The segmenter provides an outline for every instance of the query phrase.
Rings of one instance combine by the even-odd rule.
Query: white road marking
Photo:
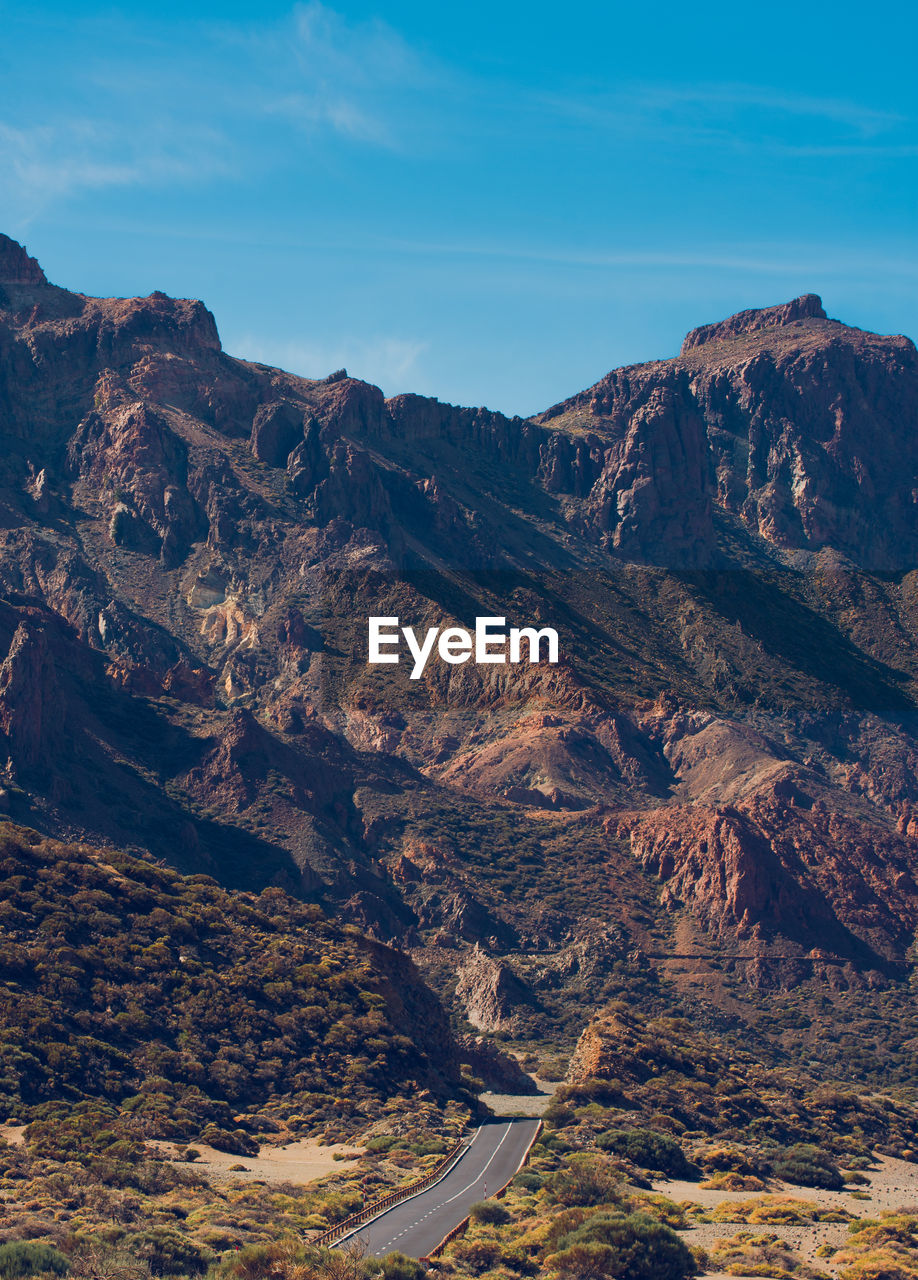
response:
[[[441,1202],[425,1216],[425,1218],[438,1211],[463,1195],[483,1179],[484,1176],[514,1126],[511,1122],[485,1165],[468,1185],[448,1199]],[[378,1246],[382,1249],[387,1249],[404,1235],[419,1225],[424,1219],[422,1218],[389,1240],[385,1245]],[[481,1131],[481,1126],[476,1135],[476,1139]]]
[[[482,1180],[484,1175],[497,1155],[501,1147],[512,1129],[512,1124],[508,1124],[506,1131],[486,1164],[473,1181],[468,1184],[465,1188],[440,1204],[440,1208],[444,1207],[465,1193]]]

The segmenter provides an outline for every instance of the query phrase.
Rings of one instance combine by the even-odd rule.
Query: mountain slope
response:
[[[518,1034],[574,1035],[590,1007],[621,990],[790,1045],[794,1028],[764,1028],[759,988],[805,989],[825,1014],[796,1040],[816,1044],[845,992],[883,989],[902,1015],[892,1056],[912,1034],[909,974],[918,910],[916,679],[918,358],[909,340],[871,335],[828,319],[813,296],[694,330],[678,358],[615,371],[585,392],[529,421],[380,391],[342,372],[311,380],[226,356],[203,304],[164,297],[96,300],[51,286],[18,244],[0,239],[0,383],[4,448],[0,478],[1,712],[8,812],[46,832],[147,849],[185,871],[205,871],[233,888],[279,885],[320,901],[381,939],[410,949],[431,980],[482,1029]],[[561,631],[561,664],[513,668],[429,665],[418,682],[402,666],[367,666],[366,618],[395,615],[420,630],[490,614]]]
[[[445,1015],[408,960],[324,918],[320,910],[270,888],[260,895],[230,895],[207,876],[181,877],[171,869],[111,851],[62,845],[5,823],[0,826],[0,898],[2,1049],[1,1114],[15,1117],[51,1101],[117,1104],[147,1136],[194,1139],[209,1125],[220,1130],[276,1131],[279,1122],[305,1112],[311,1126],[361,1127],[381,1113],[382,1101],[432,1090],[442,1097],[456,1090],[455,1055]]]

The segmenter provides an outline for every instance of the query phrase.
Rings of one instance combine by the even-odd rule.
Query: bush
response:
[[[478,1275],[493,1268],[501,1260],[502,1254],[501,1247],[496,1242],[487,1240],[474,1240],[470,1241],[462,1241],[452,1247],[453,1257],[474,1274]]]
[[[572,1157],[562,1169],[550,1176],[547,1185],[552,1200],[565,1206],[589,1206],[620,1203],[623,1185],[622,1174],[608,1157],[579,1154]]]
[[[574,1110],[560,1101],[553,1101],[548,1106],[543,1115],[544,1123],[553,1128],[562,1128],[572,1123],[577,1119]]]
[[[743,1175],[762,1175],[771,1172],[771,1166],[760,1158],[752,1158],[749,1153],[736,1147],[717,1145],[696,1153],[696,1161],[708,1175],[715,1172],[732,1172]]]
[[[817,1147],[805,1144],[795,1144],[773,1163],[774,1174],[780,1179],[798,1185],[834,1190],[841,1190],[844,1185],[844,1179],[838,1167],[832,1158]]]
[[[618,1280],[683,1280],[696,1274],[697,1264],[690,1250],[672,1229],[645,1215],[595,1214],[560,1241],[561,1249],[546,1260],[547,1269],[566,1280],[598,1280],[602,1277],[614,1277]]]
[[[370,1153],[384,1153],[399,1145],[406,1146],[404,1138],[393,1135],[376,1135],[368,1140],[365,1146],[366,1151]]]
[[[484,1224],[497,1225],[505,1223],[509,1220],[510,1215],[506,1208],[493,1198],[473,1204],[469,1211],[469,1216],[473,1221]]]
[[[541,1175],[531,1170],[523,1170],[514,1177],[513,1182],[514,1187],[531,1192],[539,1190],[544,1184],[544,1180]]]
[[[596,1143],[601,1149],[611,1151],[629,1160],[640,1168],[653,1171],[660,1171],[671,1177],[690,1177],[698,1171],[687,1159],[678,1143],[670,1136],[648,1129],[612,1130],[599,1136]]]
[[[67,1274],[69,1267],[68,1260],[56,1249],[45,1243],[31,1242],[10,1242],[0,1246],[0,1279],[5,1280],[18,1280],[37,1276],[54,1275],[62,1276]]]
[[[422,1280],[426,1273],[424,1266],[415,1259],[394,1250],[381,1259],[364,1259],[363,1264],[366,1274],[375,1277],[382,1277],[382,1280]]]
[[[408,1149],[418,1156],[424,1156],[434,1154],[444,1154],[448,1149],[447,1144],[441,1139],[432,1138],[420,1141],[410,1146]]]
[[[241,1129],[231,1130],[223,1129],[215,1125],[209,1125],[200,1133],[200,1140],[215,1149],[226,1153],[252,1157],[258,1156],[259,1151],[259,1144]]]
[[[154,1227],[145,1231],[129,1235],[123,1243],[133,1257],[148,1262],[154,1274],[158,1276],[185,1276],[202,1274],[213,1256],[209,1251],[205,1254],[193,1241],[167,1228]]]
[[[768,1276],[791,1275],[798,1270],[798,1260],[792,1244],[772,1233],[760,1234],[749,1232],[740,1232],[731,1238],[717,1240],[709,1253],[709,1266],[733,1275]]]
[[[98,1280],[101,1276],[110,1280],[152,1280],[152,1274],[148,1262],[136,1258],[124,1244],[111,1245],[97,1239],[84,1244],[72,1260],[69,1275],[72,1280]]]
[[[286,1265],[303,1259],[302,1253],[298,1258],[285,1244],[255,1244],[247,1245],[212,1266],[208,1274],[208,1280],[261,1280],[272,1275],[281,1276],[285,1275]]]
[[[709,1179],[698,1184],[701,1189],[707,1189],[722,1190],[731,1192],[742,1191],[756,1192],[765,1190],[765,1182],[753,1175],[745,1175],[731,1171],[724,1173],[718,1173]]]

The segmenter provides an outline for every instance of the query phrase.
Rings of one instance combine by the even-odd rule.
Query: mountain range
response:
[[[814,294],[693,329],[678,356],[611,371],[590,388],[530,419],[383,392],[341,370],[311,379],[227,355],[203,303],[164,296],[99,300],[52,285],[20,244],[0,236],[0,754],[5,815],[44,836],[126,851],[245,893],[278,887],[410,955],[463,1029],[513,1042],[570,1043],[603,999],[623,995],[650,1010],[678,1009],[709,1027],[861,1077],[912,1080],[910,1052],[918,1027],[911,982],[918,902],[918,356],[909,338],[874,335],[829,318]],[[406,667],[367,665],[366,618],[383,614],[424,629],[490,617],[559,629],[561,662],[515,667],[430,664],[415,682]]]

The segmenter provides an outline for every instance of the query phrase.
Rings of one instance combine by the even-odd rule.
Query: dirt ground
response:
[[[322,1145],[314,1140],[297,1140],[282,1146],[263,1146],[257,1157],[246,1157],[219,1151],[203,1143],[180,1144],[193,1146],[202,1156],[193,1165],[213,1177],[235,1180],[260,1180],[277,1183],[306,1184],[329,1174],[353,1167],[363,1150],[340,1144]],[[0,1137],[12,1145],[23,1145],[25,1126],[0,1126]],[[175,1155],[176,1143],[152,1139],[146,1144],[171,1157]],[[233,1165],[243,1165],[243,1170],[232,1170]]]
[[[486,1092],[480,1095],[480,1100],[491,1109],[496,1116],[526,1116],[537,1117],[542,1115],[551,1100],[551,1093],[542,1093],[534,1095],[511,1095]]]
[[[800,1187],[778,1182],[770,1183],[767,1194],[782,1198],[788,1197],[813,1203],[823,1208],[843,1208],[857,1219],[872,1216],[880,1211],[918,1206],[918,1165],[889,1157],[876,1156],[875,1168],[863,1171],[870,1184],[856,1189],[869,1195],[869,1199],[857,1199],[848,1191],[832,1191]],[[792,1226],[720,1222],[699,1224],[682,1233],[688,1243],[710,1249],[716,1240],[731,1238],[741,1231],[774,1234],[790,1243],[802,1260],[830,1274],[836,1273],[831,1259],[817,1257],[817,1249],[824,1244],[839,1247],[847,1237],[848,1229],[845,1223],[821,1223]],[[690,1201],[703,1206],[714,1206],[727,1201],[740,1202],[762,1198],[763,1192],[733,1192],[722,1190],[703,1190],[695,1183],[678,1180],[654,1182],[654,1189],[677,1201]],[[708,1277],[717,1277],[722,1273],[708,1272]]]
[[[245,1181],[258,1180],[274,1183],[306,1184],[333,1172],[338,1172],[352,1167],[363,1151],[342,1144],[322,1145],[314,1140],[305,1139],[291,1142],[283,1146],[263,1146],[256,1157],[240,1156],[219,1151],[205,1144],[195,1143],[188,1144],[201,1153],[201,1159],[194,1162],[194,1167],[215,1178]],[[171,1155],[175,1153],[175,1143],[150,1139],[147,1144]],[[243,1170],[232,1170],[235,1165],[243,1165]]]
[[[547,1108],[553,1094],[560,1086],[560,1082],[554,1082],[543,1079],[535,1075],[530,1076],[540,1092],[530,1095],[513,1095],[490,1092],[481,1093],[480,1099],[496,1116],[541,1116]]]

